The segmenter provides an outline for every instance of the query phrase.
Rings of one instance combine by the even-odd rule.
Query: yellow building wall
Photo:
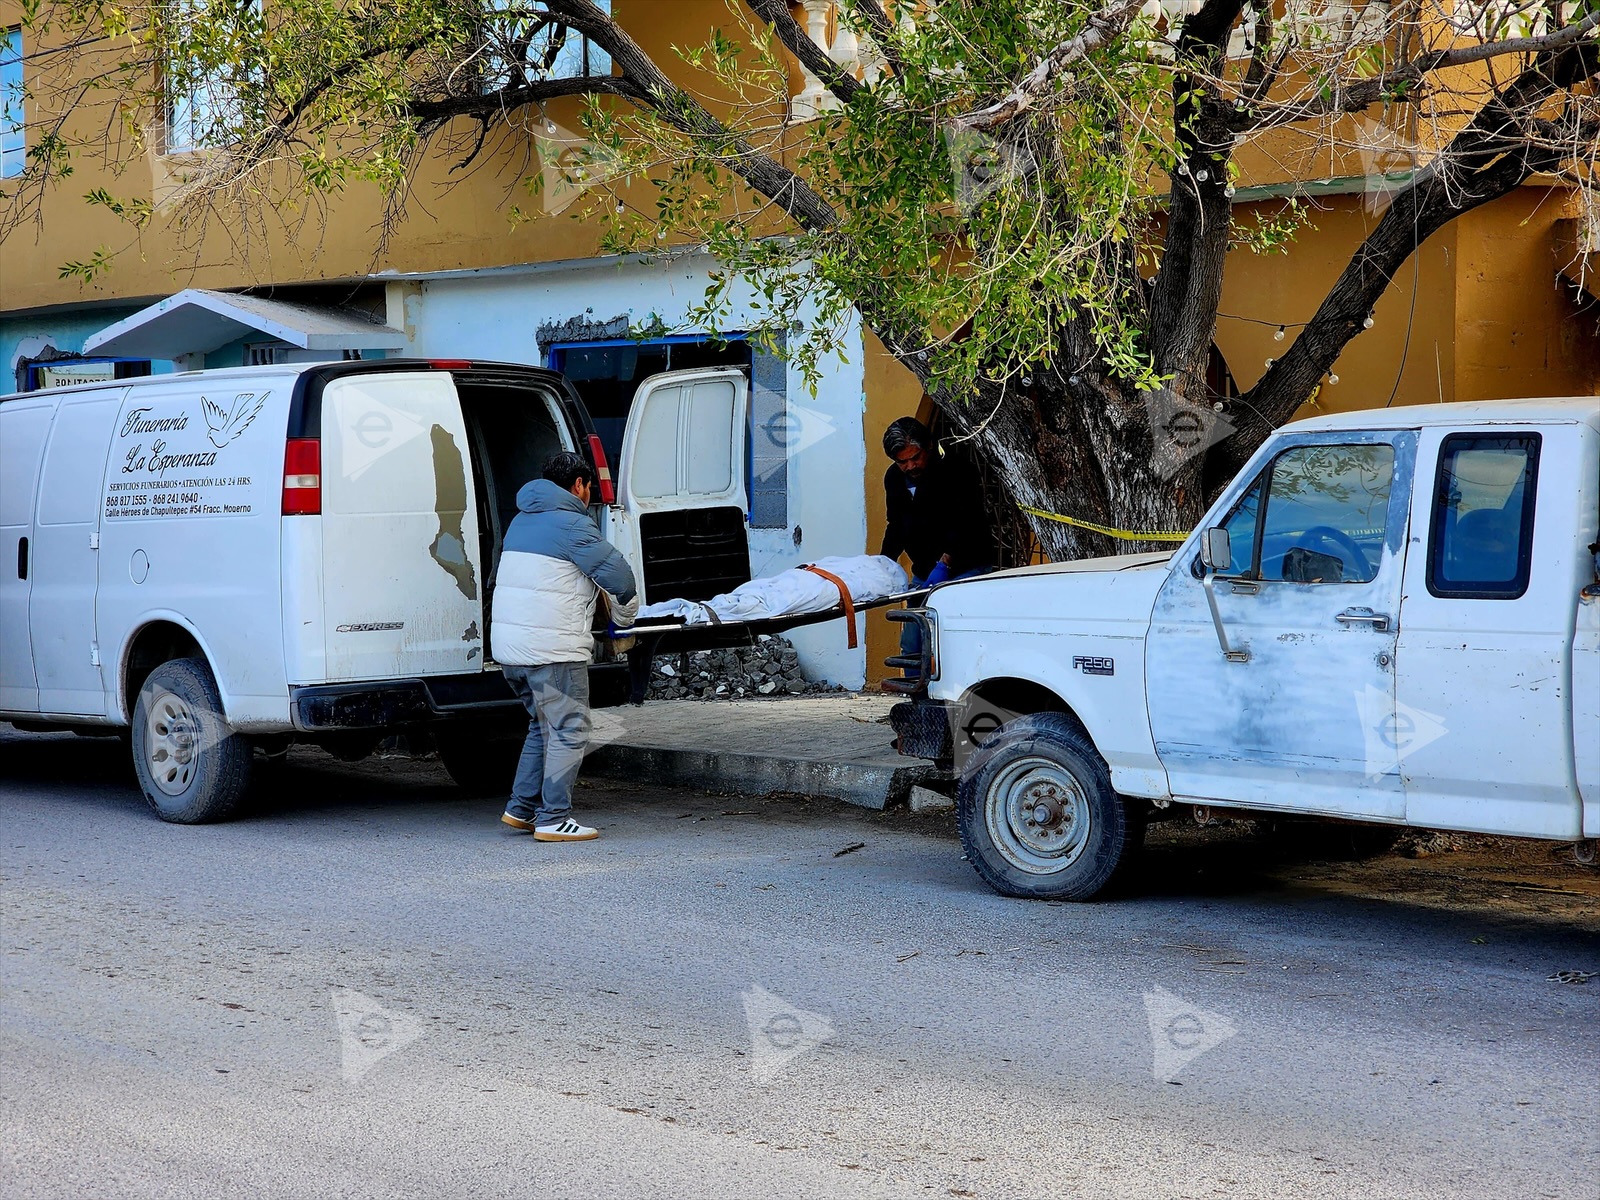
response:
[[[1325,386],[1297,416],[1382,406],[1455,399],[1454,357],[1456,227],[1451,224],[1427,241],[1397,274],[1373,310],[1374,325],[1351,340],[1331,372],[1339,377],[1338,384]],[[1318,198],[1311,222],[1283,253],[1257,254],[1239,247],[1228,254],[1216,341],[1241,391],[1253,386],[1265,372],[1267,360],[1283,355],[1347,266],[1354,251],[1380,218],[1365,195],[1358,194]],[[1280,325],[1287,327],[1282,341],[1274,337]]]
[[[1558,255],[1556,223],[1566,216],[1567,195],[1559,188],[1527,187],[1459,218],[1456,275],[1455,373],[1457,398],[1474,400],[1530,396],[1600,395],[1600,301],[1591,298],[1586,310],[1578,308],[1570,285],[1556,276],[1564,263]]]
[[[867,553],[876,553],[881,546],[886,527],[885,495],[882,482],[890,461],[882,452],[882,437],[889,424],[900,417],[917,415],[924,395],[918,379],[889,353],[879,338],[869,330],[864,330],[864,384],[865,409],[863,421],[866,452],[864,491],[867,521]],[[867,679],[870,685],[892,673],[882,665],[885,658],[899,653],[899,625],[889,621],[883,609],[870,611],[866,618]]]
[[[599,228],[574,218],[575,209],[514,223],[510,210],[539,213],[543,203],[519,182],[540,165],[523,132],[507,130],[491,137],[481,157],[464,171],[451,170],[465,152],[428,154],[415,170],[407,213],[383,246],[377,246],[384,204],[375,186],[353,182],[342,196],[262,207],[245,220],[237,212],[216,212],[204,234],[177,229],[171,209],[159,210],[148,227],[138,232],[103,209],[85,204],[84,193],[101,186],[120,198],[153,198],[170,186],[179,160],[149,152],[133,158],[120,176],[81,157],[72,175],[45,195],[40,224],[27,223],[0,242],[0,312],[167,295],[186,287],[234,288],[359,278],[382,271],[430,272],[582,258],[598,253]],[[731,13],[721,0],[613,0],[616,18],[669,75],[687,79],[691,73],[671,47],[702,44],[715,26],[733,33]],[[111,269],[91,283],[58,277],[64,262],[87,259],[99,247],[122,252]],[[561,135],[581,135],[582,99],[550,101],[545,111]],[[82,108],[67,119],[74,134],[92,136],[109,118],[104,105]],[[14,2],[0,0],[0,27],[21,20]],[[48,114],[40,99],[27,112],[30,127]],[[636,198],[641,211],[653,211],[642,185]],[[544,137],[534,114],[528,114],[529,128]],[[476,128],[472,122],[460,122],[463,136]],[[92,69],[94,56],[84,55],[84,70]]]

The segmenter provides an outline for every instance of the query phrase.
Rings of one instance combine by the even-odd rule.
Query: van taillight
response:
[[[320,440],[313,438],[289,438],[286,444],[282,498],[282,515],[319,515],[321,510],[320,495]]]
[[[616,503],[616,496],[614,482],[600,437],[595,434],[589,434],[588,442],[597,475],[598,497],[601,503],[609,505]]]

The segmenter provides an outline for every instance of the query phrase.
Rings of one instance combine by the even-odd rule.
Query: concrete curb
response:
[[[912,787],[930,781],[939,774],[934,764],[897,755],[827,760],[810,760],[751,753],[611,744],[594,749],[585,760],[585,773],[611,779],[753,794],[794,793],[833,798],[874,810],[906,806]]]

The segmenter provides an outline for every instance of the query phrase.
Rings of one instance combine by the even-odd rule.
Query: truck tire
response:
[[[450,777],[463,792],[472,797],[509,796],[523,744],[523,737],[496,737],[474,732],[441,729],[435,736],[441,762]]]
[[[1000,894],[1028,899],[1087,900],[1102,892],[1132,858],[1144,838],[1143,818],[1114,791],[1105,761],[1077,725],[1063,714],[1043,713],[1013,721],[988,738],[969,761],[958,790],[958,823],[966,856],[983,881]]]
[[[249,785],[253,754],[252,743],[229,727],[212,673],[202,658],[170,660],[156,667],[145,680],[136,700],[132,725],[131,749],[136,776],[146,800],[162,820],[185,824],[207,823],[228,819],[243,798]]]

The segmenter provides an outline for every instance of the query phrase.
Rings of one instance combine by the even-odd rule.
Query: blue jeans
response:
[[[900,624],[900,653],[905,656],[918,656],[921,652],[922,646],[921,627],[914,621],[905,621]],[[954,579],[966,579],[992,572],[996,568],[984,566],[964,573]],[[912,590],[916,590],[928,586],[925,578],[913,576],[911,583]],[[910,668],[905,668],[902,675],[906,678],[917,678],[921,672]]]
[[[503,666],[503,675],[530,714],[529,726],[506,811],[514,817],[542,826],[557,823],[571,814],[571,793],[583,760],[590,730],[588,663],[560,663],[537,666]]]

